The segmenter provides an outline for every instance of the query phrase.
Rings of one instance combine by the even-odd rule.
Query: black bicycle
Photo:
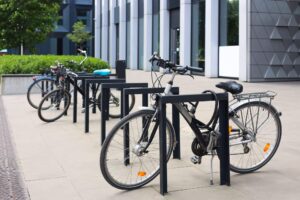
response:
[[[127,190],[136,189],[148,183],[156,177],[159,173],[159,136],[158,132],[159,122],[159,112],[156,97],[152,107],[142,109],[125,117],[118,123],[113,128],[108,135],[101,150],[100,159],[100,166],[102,174],[108,183],[117,188]],[[230,169],[235,172],[240,173],[249,173],[259,169],[265,165],[274,155],[279,145],[281,137],[281,128],[280,113],[271,105],[271,101],[276,94],[272,92],[242,94],[243,86],[233,81],[218,83],[217,87],[225,90],[233,95],[233,100],[230,104],[229,118],[230,158]],[[186,104],[182,103],[174,104],[195,134],[195,139],[192,141],[191,148],[194,155],[190,160],[195,164],[201,164],[201,158],[206,155],[211,155],[211,161],[215,155],[219,155],[220,134],[218,128],[218,104],[217,97],[213,91],[205,91],[205,93],[210,93],[215,96],[215,107],[211,118],[208,123],[204,123],[196,119],[195,114],[198,103],[192,102]],[[153,55],[150,61],[172,73],[163,95],[172,95],[171,90],[175,76],[187,74],[187,72],[199,72],[199,68],[179,66]],[[168,160],[176,144],[176,140],[173,127],[169,120],[166,121],[167,151],[167,158]],[[211,167],[211,184],[213,179],[212,166]],[[158,76],[158,81],[162,78]]]
[[[71,103],[71,94],[69,86],[71,85],[77,88],[77,91],[84,97],[85,94],[81,86],[75,85],[74,78],[79,75],[64,67],[64,65],[58,62],[57,66],[52,67],[52,70],[55,70],[57,85],[56,84],[57,89],[53,90],[44,96],[41,101],[38,107],[38,115],[41,120],[45,122],[53,122],[65,115]],[[120,101],[119,92],[114,90],[110,92],[109,101],[109,116],[112,118],[118,118],[121,116],[120,109]],[[101,106],[100,101],[101,97],[101,93],[97,94],[99,90],[100,84],[93,84],[91,87],[92,94],[87,106],[97,105],[100,111]],[[135,103],[135,96],[131,94],[130,99],[130,105],[129,109],[131,110]]]

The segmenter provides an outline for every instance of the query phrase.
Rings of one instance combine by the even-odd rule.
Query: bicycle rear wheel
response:
[[[103,175],[107,182],[118,189],[129,190],[138,188],[148,183],[156,177],[159,173],[159,137],[158,120],[153,110],[141,110],[130,114],[122,119],[110,132],[103,145],[100,156],[100,167]],[[167,147],[167,159],[169,159],[175,143],[175,138],[174,131],[170,122],[168,120],[166,125]]]
[[[51,92],[44,97],[41,102],[38,108],[38,115],[41,120],[47,122],[53,122],[62,117],[67,111],[70,105],[71,101],[71,95],[66,90],[60,89],[58,89]]]
[[[114,118],[120,118],[121,116],[120,108],[121,104],[120,100],[121,102],[120,92],[115,90],[111,90],[110,96],[109,99],[109,117]],[[133,108],[135,103],[135,95],[131,94],[130,96],[129,94],[129,110],[130,112]],[[98,102],[97,104],[100,111],[101,111],[101,92],[98,96]]]
[[[28,102],[33,108],[38,109],[38,107],[43,97],[55,89],[56,89],[55,81],[53,79],[45,77],[35,81],[30,85],[27,91],[27,98]]]
[[[234,115],[230,117],[229,124],[230,136],[229,134],[230,142],[230,169],[237,173],[249,173],[259,169],[269,162],[274,155],[280,143],[281,137],[281,122],[278,114],[275,108],[269,104],[264,102],[257,101],[245,103],[233,110]],[[233,120],[233,116],[235,118],[245,126],[247,130],[242,130]]]

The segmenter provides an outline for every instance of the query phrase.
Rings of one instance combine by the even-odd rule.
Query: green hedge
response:
[[[84,57],[82,56],[67,56],[45,55],[31,55],[27,56],[11,55],[6,55],[4,56],[0,56],[0,75],[3,74],[40,74],[46,71],[51,65],[55,65],[55,61],[58,61],[64,64],[68,68],[74,71],[83,71],[84,68],[88,73],[94,71],[92,70],[109,68],[108,64],[102,60],[90,57],[85,61],[81,67],[67,62],[68,61],[75,61],[79,63]]]

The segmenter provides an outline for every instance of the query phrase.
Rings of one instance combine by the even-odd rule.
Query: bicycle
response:
[[[159,173],[159,137],[158,130],[159,122],[158,95],[153,95],[154,103],[151,107],[142,109],[128,115],[115,125],[108,135],[102,147],[100,155],[100,166],[101,172],[107,182],[117,189],[130,190],[139,188],[153,180]],[[281,122],[279,116],[281,115],[271,104],[271,100],[276,96],[273,92],[241,94],[243,90],[243,86],[234,81],[230,81],[217,84],[216,86],[233,95],[233,100],[230,104],[229,115],[230,121],[229,131],[230,147],[230,169],[235,172],[240,173],[249,173],[257,170],[264,166],[273,156],[278,148],[281,137]],[[191,159],[192,163],[200,165],[202,156],[211,155],[211,184],[213,184],[212,161],[215,155],[219,155],[220,134],[218,130],[218,103],[216,94],[212,91],[208,90],[203,93],[211,93],[215,98],[215,104],[212,116],[208,123],[202,122],[195,117],[195,113],[198,103],[192,102],[186,104],[182,103],[174,104],[187,123],[195,134],[195,139],[192,141],[191,148],[194,155]],[[184,75],[188,72],[201,72],[198,68],[176,65],[168,61],[161,59],[158,55],[154,54],[150,60],[160,67],[171,72],[171,77],[165,89],[163,95],[173,95],[170,91],[176,75]],[[176,140],[174,130],[168,118],[166,121],[167,160],[169,159],[176,144]],[[264,97],[270,101],[263,101]],[[162,77],[157,77],[158,81]]]
[[[58,64],[58,65],[55,69],[58,82],[57,89],[52,91],[43,97],[39,105],[38,110],[38,115],[41,120],[45,122],[53,122],[57,120],[66,114],[69,107],[71,103],[71,97],[70,88],[66,87],[67,86],[72,85],[77,88],[77,91],[84,97],[85,94],[82,87],[75,85],[74,81],[74,77],[79,75],[70,70],[65,68],[62,64]],[[119,97],[112,91],[110,92],[109,103],[110,109],[109,116],[113,118],[117,118],[121,116],[120,109],[120,102]],[[100,92],[97,99],[97,93],[99,89],[100,85],[93,84],[91,87],[92,91],[92,96],[89,100],[89,104],[85,106],[90,106],[97,105],[101,112],[100,106],[101,107],[100,101],[101,97],[101,93]],[[104,70],[95,70],[94,74],[98,76],[105,76],[109,75],[110,71]],[[135,96],[131,94],[130,99],[130,111],[133,107],[135,102]],[[66,84],[66,80],[69,84]]]
[[[50,66],[50,69],[45,72],[47,73],[40,75],[36,76],[32,76],[33,82],[28,88],[27,93],[27,99],[30,106],[36,109],[38,109],[38,107],[43,97],[53,90],[57,89],[58,82],[56,74],[56,70],[59,65],[62,65],[57,60],[55,66]],[[84,58],[78,63],[74,61],[67,61],[69,64],[74,65],[82,66],[82,65],[85,61],[87,58],[87,52],[80,49],[77,49],[79,53],[84,55]]]

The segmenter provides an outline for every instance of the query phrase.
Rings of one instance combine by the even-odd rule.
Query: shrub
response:
[[[75,65],[67,61],[75,61],[78,63],[85,57],[81,56],[67,56],[45,55],[31,55],[27,56],[11,55],[6,55],[4,56],[0,56],[0,74],[39,74],[43,73],[48,70],[51,65],[55,65],[55,62],[58,61],[64,64],[65,66],[73,71],[81,71],[86,70],[87,72],[91,72],[97,69],[104,69],[109,68],[107,63],[99,59],[89,57],[83,64],[82,66]]]

